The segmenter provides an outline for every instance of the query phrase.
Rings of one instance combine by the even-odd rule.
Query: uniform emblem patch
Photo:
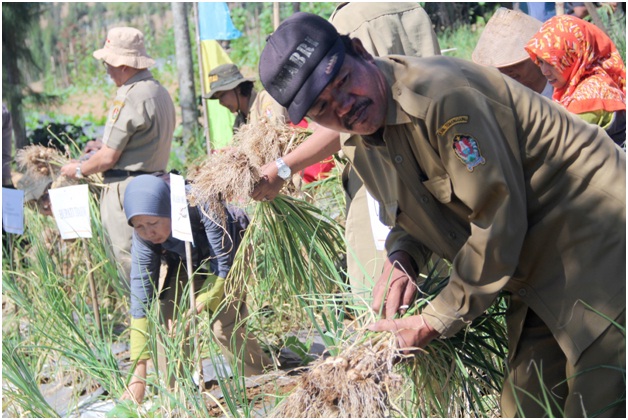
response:
[[[115,101],[114,106],[111,112],[111,116],[110,119],[111,123],[112,123],[116,122],[118,117],[120,113],[120,111],[124,104],[123,102]]]
[[[477,165],[485,164],[485,160],[481,154],[478,143],[472,136],[466,135],[455,135],[453,143],[453,148],[457,157],[462,163],[466,165],[468,171],[472,172]]]

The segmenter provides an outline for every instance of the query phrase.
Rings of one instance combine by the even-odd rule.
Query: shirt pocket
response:
[[[443,175],[445,176],[434,177],[428,180],[423,182],[423,184],[432,195],[440,202],[446,204],[451,202],[452,196],[452,187],[449,175]]]

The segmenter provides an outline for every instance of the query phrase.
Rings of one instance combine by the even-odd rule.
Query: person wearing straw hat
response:
[[[245,78],[235,64],[227,63],[212,69],[209,74],[210,82],[210,92],[202,96],[206,99],[218,100],[221,105],[227,108],[236,115],[233,128],[234,132],[245,123],[254,122],[263,117],[277,121],[282,124],[289,122],[286,110],[278,104],[264,91],[258,93],[254,88],[255,78]]]
[[[151,356],[148,346],[148,325],[151,318],[147,316],[151,303],[158,300],[163,326],[169,329],[173,322],[186,314],[176,314],[176,308],[184,306],[188,297],[185,293],[188,282],[186,249],[183,241],[172,236],[171,204],[170,187],[164,176],[140,175],[129,182],[124,198],[124,208],[128,224],[133,230],[130,313],[131,317],[130,349],[132,362],[137,362],[132,381],[121,399],[132,399],[139,403],[143,400],[146,386],[147,361]],[[249,222],[248,217],[242,210],[235,207],[224,205],[222,215],[214,213],[208,207],[188,206],[189,217],[194,241],[191,264],[194,270],[194,289],[196,293],[196,313],[206,308],[211,314],[210,321],[213,334],[226,356],[247,376],[263,374],[265,368],[272,366],[272,361],[262,350],[258,342],[243,326],[248,314],[244,296],[226,286],[226,280]],[[173,371],[165,367],[178,362],[166,359],[163,337],[159,337],[156,358],[161,372]],[[163,285],[158,285],[162,259],[168,267]],[[169,382],[172,387],[176,378],[171,376]],[[224,299],[230,293],[234,294],[233,299]]]
[[[494,14],[487,23],[472,54],[472,60],[478,64],[497,68],[500,72],[514,79],[538,93],[551,99],[553,92],[552,86],[543,75],[540,70],[530,58],[524,47],[529,39],[533,37],[542,26],[542,22],[520,11],[503,8],[498,8]]]
[[[341,36],[327,20],[312,14],[299,12],[286,19],[268,39],[260,57],[259,74],[265,89],[288,110],[292,122],[306,115],[327,128],[360,135],[357,140],[376,153],[354,158],[352,165],[394,224],[386,240],[388,263],[374,288],[372,310],[385,318],[367,326],[373,331],[393,331],[401,350],[408,353],[422,348],[435,339],[452,337],[485,312],[502,292],[508,295],[509,307],[506,316],[509,345],[507,373],[502,394],[502,416],[543,417],[550,410],[569,418],[592,415],[625,417],[626,177],[626,155],[619,146],[607,140],[603,129],[589,124],[496,70],[454,57],[371,56],[356,37]],[[398,318],[420,294],[417,275],[432,252],[452,262],[449,283],[417,314]],[[543,405],[549,389],[556,406]],[[533,371],[537,366],[542,380]]]
[[[170,94],[153,76],[148,68],[156,63],[146,52],[142,31],[131,27],[117,27],[109,30],[104,47],[95,51],[92,56],[101,61],[107,72],[118,88],[115,100],[109,114],[102,140],[102,147],[87,160],[70,162],[61,168],[61,174],[71,178],[80,178],[102,171],[105,185],[100,202],[102,224],[110,241],[114,257],[120,265],[120,278],[123,289],[127,290],[131,264],[130,256],[132,229],[126,222],[122,202],[127,184],[137,175],[166,171],[175,125],[175,109]]]

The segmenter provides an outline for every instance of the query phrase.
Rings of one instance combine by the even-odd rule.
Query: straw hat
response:
[[[34,177],[28,173],[25,173],[17,182],[17,188],[24,191],[24,201],[26,202],[39,200],[45,193],[51,185],[52,181],[49,177]]]
[[[103,60],[108,64],[114,67],[126,66],[137,69],[145,69],[155,64],[155,61],[146,53],[143,33],[136,29],[131,27],[117,27],[109,30],[104,48],[94,51],[93,55],[96,59]]]
[[[472,54],[472,60],[478,64],[495,67],[504,67],[516,64],[530,58],[524,47],[529,40],[541,29],[542,22],[520,11],[503,8],[499,8],[487,23]]]
[[[212,97],[219,91],[228,91],[235,88],[240,84],[247,81],[254,82],[256,78],[244,78],[235,64],[228,63],[219,66],[211,70],[209,74],[210,84],[210,92],[202,96],[206,99],[216,99]]]

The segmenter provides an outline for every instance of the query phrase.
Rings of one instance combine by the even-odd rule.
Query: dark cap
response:
[[[244,78],[236,65],[231,63],[227,63],[216,67],[209,72],[210,92],[202,96],[207,99],[215,99],[214,97],[215,93],[222,91],[228,91],[233,89],[242,83],[247,81],[254,82],[255,78]]]
[[[295,124],[301,121],[316,99],[328,84],[334,79],[343,63],[345,55],[344,45],[337,31],[328,21],[314,14],[299,12],[286,19],[268,39],[260,58],[259,71],[262,85],[276,101],[287,109],[291,120]]]

